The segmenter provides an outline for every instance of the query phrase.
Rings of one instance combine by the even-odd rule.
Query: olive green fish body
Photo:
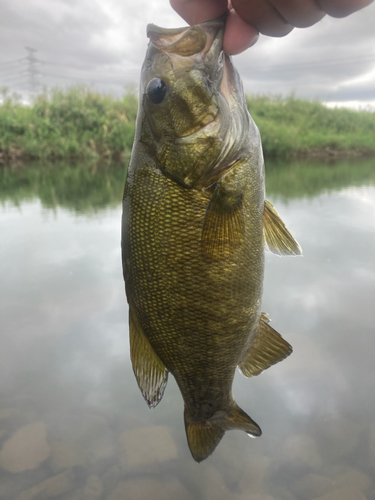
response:
[[[254,185],[254,177],[247,179],[248,187],[241,201],[244,221],[241,241],[230,256],[225,259],[207,257],[202,250],[202,236],[207,208],[210,201],[210,193],[184,188],[162,175],[155,166],[147,165],[133,173],[130,169],[125,197],[130,199],[130,209],[126,212],[130,217],[130,242],[134,241],[134,245],[128,245],[129,273],[127,280],[131,304],[136,310],[144,333],[166,367],[175,377],[181,390],[186,405],[194,413],[199,413],[199,408],[202,404],[209,405],[213,412],[226,407],[231,397],[231,387],[235,369],[242,360],[258,327],[263,279],[263,231],[262,220],[264,199],[262,168],[258,173],[258,185],[256,190],[251,189]],[[249,170],[245,163],[235,175],[249,177]]]
[[[195,461],[203,460],[212,452],[226,430],[240,428],[253,435],[260,435],[260,428],[236,404],[232,395],[232,382],[237,365],[246,376],[255,375],[290,354],[291,348],[269,325],[261,310],[265,242],[276,253],[299,253],[299,248],[271,205],[264,197],[264,167],[259,132],[247,111],[239,78],[230,60],[221,50],[223,22],[219,20],[190,28],[166,30],[151,26],[148,33],[151,40],[142,73],[141,92],[135,140],[124,193],[122,241],[124,275],[129,306],[131,357],[138,384],[150,408],[161,400],[169,372],[175,377],[182,394],[185,406],[185,424],[189,446]]]

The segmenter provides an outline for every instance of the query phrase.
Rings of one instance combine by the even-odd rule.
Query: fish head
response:
[[[225,19],[220,18],[196,26],[174,29],[165,29],[152,25],[148,25],[147,32],[150,41],[142,71],[140,94],[140,105],[142,112],[142,130],[140,140],[150,155],[154,158],[164,174],[185,187],[198,187],[205,188],[217,180],[244,148],[248,136],[249,126],[249,119],[240,79],[228,55],[223,52],[223,38]]]

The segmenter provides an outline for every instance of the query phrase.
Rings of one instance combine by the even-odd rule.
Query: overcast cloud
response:
[[[35,73],[35,88],[70,85],[76,83],[85,83],[105,91],[120,94],[124,92],[124,86],[138,83],[140,69],[147,45],[146,26],[150,22],[163,27],[179,27],[185,24],[172,9],[167,0],[122,0],[2,0],[0,8],[0,86],[7,86],[13,91],[26,92],[30,85],[29,63],[25,46],[37,49],[33,56],[40,60],[32,65]],[[297,96],[337,103],[354,103],[375,106],[375,3],[345,19],[324,18],[319,24],[307,29],[296,29],[290,35],[281,39],[262,37],[254,47],[234,59],[241,76],[247,93],[267,93],[287,95],[294,91]]]

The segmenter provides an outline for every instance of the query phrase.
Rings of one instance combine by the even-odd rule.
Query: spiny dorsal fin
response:
[[[132,307],[130,305],[129,312],[130,346],[130,351],[133,369],[137,380],[138,385],[149,407],[152,408],[158,404],[162,398],[166,384],[167,384],[168,372],[164,365],[151,346],[148,340],[143,333],[142,328],[136,315]]]
[[[269,325],[269,318],[263,313],[260,320],[258,334],[250,347],[244,360],[239,366],[242,373],[247,377],[259,375],[261,372],[284,359],[292,353],[292,348],[289,343],[284,340],[280,334]]]
[[[244,230],[244,223],[242,201],[242,194],[228,193],[221,184],[217,184],[210,201],[206,212],[202,234],[201,247],[202,254],[205,258],[216,260],[228,258],[243,240]]]
[[[302,250],[300,246],[288,230],[277,212],[271,203],[265,199],[263,215],[263,224],[265,240],[270,251],[278,255],[302,255]]]

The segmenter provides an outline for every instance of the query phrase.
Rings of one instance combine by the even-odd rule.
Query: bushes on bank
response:
[[[134,92],[128,91],[120,98],[98,92],[85,86],[79,86],[66,89],[56,88],[37,95],[31,105],[27,106],[22,104],[16,95],[8,96],[3,89],[3,102],[0,106],[0,160],[5,161],[20,157],[24,159],[110,158],[119,159],[128,156],[132,147],[138,102]],[[320,102],[297,99],[293,95],[286,98],[275,96],[247,96],[247,103],[250,111],[261,132],[263,147],[265,156],[281,157],[327,155],[358,155],[375,153],[375,113],[367,111],[357,111],[346,109],[329,109]]]

